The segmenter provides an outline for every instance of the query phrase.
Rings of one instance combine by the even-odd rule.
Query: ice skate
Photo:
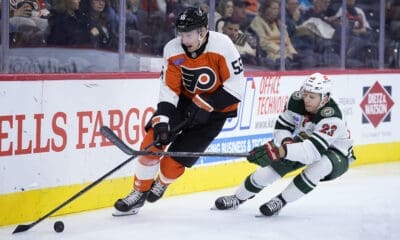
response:
[[[220,197],[216,199],[215,204],[216,209],[223,210],[234,209],[238,208],[240,204],[244,202],[246,200],[241,200],[234,195],[229,195],[231,196],[226,196]]]
[[[262,204],[259,209],[263,216],[269,216],[278,215],[280,211],[286,204],[285,200],[282,197],[279,196],[275,197],[266,203]]]
[[[153,184],[151,188],[147,197],[147,201],[150,202],[155,202],[161,198],[166,190],[168,186],[161,183],[160,180],[156,180]]]
[[[138,213],[140,208],[143,206],[145,201],[148,194],[148,192],[142,192],[135,190],[133,190],[128,196],[122,199],[119,199],[115,202],[114,207],[115,207],[115,211],[112,216],[118,216],[133,215]]]

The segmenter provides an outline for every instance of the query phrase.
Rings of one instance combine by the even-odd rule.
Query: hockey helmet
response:
[[[327,76],[317,72],[310,75],[304,82],[301,88],[302,91],[307,91],[309,92],[321,94],[321,99],[325,98],[326,96],[330,96],[331,90],[331,81]]]
[[[175,23],[176,30],[179,32],[188,32],[198,28],[203,27],[201,26],[207,27],[208,23],[208,18],[206,13],[201,10],[201,8],[187,7],[183,12],[179,14]]]

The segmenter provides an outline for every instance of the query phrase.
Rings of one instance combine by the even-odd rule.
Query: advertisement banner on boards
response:
[[[0,108],[0,194],[24,190],[88,182],[122,162],[127,156],[109,142],[100,134],[99,129],[102,125],[107,125],[112,129],[127,143],[135,149],[139,149],[140,142],[145,134],[144,126],[154,112],[158,99],[159,83],[158,79],[121,79],[83,80],[75,79],[71,80],[21,81],[1,81]],[[332,97],[339,103],[347,121],[355,145],[360,145],[393,142],[398,142],[400,138],[396,131],[400,116],[398,104],[400,100],[398,74],[363,74],[343,75],[329,75],[333,82]],[[266,74],[261,76],[244,78],[246,82],[237,118],[228,119],[221,133],[206,151],[215,152],[246,152],[272,138],[273,128],[277,117],[282,112],[291,93],[299,89],[306,76],[283,76],[272,74]],[[202,157],[195,166],[200,167],[207,164],[217,164],[236,159]],[[134,166],[121,169],[113,177],[132,176]]]

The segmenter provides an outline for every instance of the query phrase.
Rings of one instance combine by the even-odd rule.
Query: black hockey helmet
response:
[[[203,27],[201,26],[207,27],[208,22],[208,18],[206,13],[204,12],[199,8],[191,7],[187,7],[183,12],[179,14],[175,23],[176,30],[179,32],[188,32],[198,28]]]

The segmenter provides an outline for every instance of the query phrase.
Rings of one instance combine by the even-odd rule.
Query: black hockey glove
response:
[[[272,140],[270,142],[269,140],[266,144],[253,148],[249,153],[249,157],[248,155],[247,159],[249,162],[254,163],[262,167],[264,167],[269,166],[272,162],[276,162],[280,160],[279,151],[278,147],[276,146]]]
[[[170,129],[169,122],[168,124],[169,119],[167,116],[163,115],[158,115],[153,117],[151,121],[152,125],[152,127],[154,130],[154,135],[153,137],[156,142],[156,146],[160,148],[164,145],[168,145],[171,141],[170,134]]]
[[[193,127],[194,125],[201,124],[205,124],[208,120],[211,114],[211,113],[214,109],[211,104],[211,101],[204,98],[199,95],[195,95],[192,99],[192,103],[188,106],[186,113],[187,119],[188,119],[187,126],[189,127]]]

